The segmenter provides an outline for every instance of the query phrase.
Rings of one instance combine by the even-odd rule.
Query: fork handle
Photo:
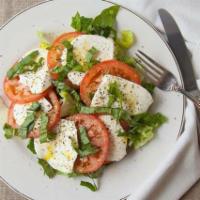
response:
[[[200,98],[194,96],[188,92],[181,88],[178,88],[178,91],[184,95],[192,101],[196,107],[199,112],[200,112]]]

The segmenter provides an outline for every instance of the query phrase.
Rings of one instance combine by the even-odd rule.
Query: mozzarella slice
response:
[[[38,157],[47,161],[51,167],[60,171],[61,172],[65,173],[69,173],[73,172],[73,169],[75,161],[77,157],[77,153],[74,149],[72,145],[72,141],[77,143],[78,145],[77,134],[77,130],[74,122],[63,119],[62,119],[56,128],[56,132],[57,134],[56,139],[50,142],[40,144],[39,138],[34,140],[35,150]]]
[[[71,82],[73,85],[79,86],[86,73],[76,71],[72,71],[68,73],[68,78]]]
[[[96,58],[98,61],[102,61],[109,60],[114,58],[114,43],[112,39],[110,38],[106,38],[102,36],[94,35],[83,35],[76,37],[72,42],[73,48],[73,52],[77,61],[82,64],[84,64],[86,60],[85,59],[87,52],[93,47],[97,49],[98,51]]]
[[[122,105],[123,109],[127,111],[132,114],[137,114],[141,113],[146,112],[153,101],[153,99],[151,95],[146,89],[139,85],[127,80],[120,77],[115,76],[111,75],[105,75],[102,79],[102,80],[96,92],[95,93],[91,103],[91,107],[104,107],[108,105],[109,98],[109,94],[108,91],[110,83],[117,82],[121,91],[123,95],[123,100]],[[120,107],[119,103],[115,102],[112,107],[115,108]]]
[[[119,161],[123,158],[124,158],[127,153],[126,151],[127,143],[127,139],[123,137],[118,136],[118,134],[121,130],[122,133],[124,131],[119,122],[112,117],[113,116],[107,115],[101,115],[99,118],[102,120],[108,129],[110,133],[110,146],[108,158],[108,161]]]
[[[27,116],[28,109],[31,107],[32,103],[27,103],[29,104],[15,104],[13,110],[13,115],[15,120],[17,124],[17,125],[21,126],[22,125],[24,121]],[[52,105],[51,104],[47,99],[43,98],[38,101],[41,105],[41,109],[45,112],[47,113],[48,112],[52,109]]]
[[[47,50],[41,49],[34,49],[39,51],[39,56],[37,57],[43,57],[44,59],[44,64],[35,72],[28,72],[19,75],[19,82],[28,87],[32,94],[38,94],[44,92],[51,84],[51,78],[48,70],[47,61]],[[25,55],[25,56],[29,54],[30,54],[30,52]]]

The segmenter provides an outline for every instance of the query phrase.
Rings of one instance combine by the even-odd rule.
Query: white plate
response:
[[[101,186],[99,191],[94,193],[83,187],[79,186],[80,178],[70,179],[66,177],[59,176],[51,180],[44,176],[42,171],[33,155],[26,149],[24,144],[19,139],[9,140],[4,139],[2,129],[0,127],[0,175],[8,184],[28,197],[38,200],[53,200],[76,199],[89,200],[91,199],[100,200],[104,199],[115,200],[119,199],[128,194],[133,195],[143,183],[153,175],[161,163],[176,143],[177,136],[182,126],[182,119],[184,111],[184,102],[183,97],[175,93],[168,93],[157,90],[155,96],[155,102],[152,108],[153,111],[158,111],[164,113],[169,119],[168,123],[160,128],[154,140],[140,150],[132,153],[120,162],[110,165],[105,171],[101,179]],[[72,30],[70,26],[71,18],[78,10],[82,15],[93,17],[103,9],[112,5],[111,3],[97,0],[59,0],[55,1],[47,1],[31,8],[17,15],[6,24],[0,30],[0,94],[3,95],[3,88],[2,90],[3,79],[9,67],[25,52],[30,49],[38,46],[38,41],[36,33],[39,29],[46,32],[53,32],[58,35],[60,33]],[[137,37],[137,44],[132,50],[133,53],[138,48],[142,49],[174,73],[181,84],[181,77],[179,72],[173,55],[169,48],[149,22],[143,19],[138,15],[125,8],[121,8],[117,18],[118,24],[118,30],[125,29],[133,30]],[[1,111],[1,118],[3,118],[3,111]]]

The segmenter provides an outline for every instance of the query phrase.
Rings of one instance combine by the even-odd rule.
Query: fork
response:
[[[191,100],[199,111],[200,111],[200,99],[197,98],[186,91],[178,84],[177,80],[173,74],[162,66],[157,62],[146,54],[140,50],[139,49],[136,53],[137,58],[140,60],[144,68],[145,74],[146,77],[157,87],[162,90],[167,91],[173,91],[181,93]]]

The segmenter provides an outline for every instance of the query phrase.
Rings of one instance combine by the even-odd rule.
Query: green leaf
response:
[[[52,178],[56,176],[57,172],[58,171],[54,169],[47,163],[48,162],[42,159],[38,159],[38,162],[42,167],[44,171],[44,174],[48,176],[50,178]]]
[[[3,127],[4,133],[5,138],[7,139],[11,139],[13,137],[18,135],[18,130],[14,128],[11,128],[13,127],[8,124],[6,122]]]
[[[33,154],[36,154],[34,143],[34,139],[30,139],[28,144],[27,147]]]
[[[118,102],[120,104],[120,108],[122,109],[123,95],[123,94],[119,87],[119,84],[115,81],[116,82],[112,82],[109,84],[108,91],[109,96],[108,107],[112,107],[112,106],[114,102]]]
[[[163,115],[160,113],[153,114],[149,113],[143,113],[132,117],[131,121],[130,119],[129,122],[129,130],[126,132],[121,132],[117,135],[121,136],[126,137],[129,139],[129,146],[131,146],[135,149],[137,149],[143,146],[148,142],[154,137],[156,128],[160,127],[161,125],[167,121],[167,118]]]
[[[25,139],[27,136],[28,132],[29,132],[33,129],[35,121],[35,112],[33,111],[28,111],[27,116],[24,121],[23,123],[19,128],[19,136],[23,139]]]
[[[76,30],[80,32],[84,32],[86,33],[90,32],[91,27],[93,19],[91,18],[87,18],[83,16],[80,16],[79,12],[78,11],[74,17],[72,17],[71,27],[72,27]]]
[[[77,91],[71,88],[64,83],[65,82],[59,81],[53,81],[54,86],[55,85],[57,93],[62,97],[63,94],[68,93],[72,98],[75,105],[75,110],[74,108],[73,113],[76,113],[80,111],[82,104],[80,97]]]
[[[89,177],[93,179],[96,179],[100,177],[101,176],[102,176],[104,168],[106,167],[104,166],[102,167],[96,171],[92,173],[89,173],[88,176]]]
[[[82,16],[77,12],[75,16],[73,17],[72,18],[71,26],[77,31],[78,31],[90,34],[96,34],[101,35],[105,37],[109,37],[116,38],[116,31],[114,28],[114,27],[116,23],[116,17],[120,7],[116,5],[117,6],[112,6],[104,10],[97,16],[93,19],[94,18],[89,18]]]
[[[98,149],[90,143],[90,141],[88,137],[86,129],[84,127],[80,127],[79,129],[80,137],[80,146],[77,152],[78,152],[78,153],[80,157],[84,157],[89,155],[97,153],[99,149]]]
[[[22,58],[22,60],[16,64],[11,68],[8,70],[7,75],[8,78],[11,79],[17,75],[24,73],[28,71],[35,71],[42,65],[43,59],[40,59],[38,62],[38,64],[35,60],[38,56],[39,55],[39,51],[34,51],[32,52],[28,55],[26,57]]]
[[[95,61],[95,57],[98,52],[98,50],[94,47],[92,47],[87,53],[85,59],[87,63],[90,63]]]
[[[98,189],[96,185],[97,184],[93,184],[89,182],[85,181],[81,181],[80,185],[85,187],[89,189],[94,192],[95,191],[99,190]]]
[[[46,113],[41,113],[40,118],[40,125],[39,129],[40,135],[40,143],[43,143],[48,142],[48,133],[47,129],[48,121],[48,115],[47,117]]]
[[[31,111],[39,111],[41,108],[41,104],[37,102],[33,102],[31,106],[28,110]]]
[[[50,44],[46,38],[46,34],[43,32],[39,31],[38,30],[37,35],[39,39],[40,44],[40,48],[44,49],[48,49],[46,50],[50,49],[51,45]]]
[[[93,21],[93,26],[98,27],[106,28],[108,27],[113,28],[114,24],[115,26],[116,21],[116,17],[118,13],[120,6],[116,5],[114,6],[112,6],[104,10],[99,14],[101,15],[96,16],[94,20]]]
[[[154,93],[155,85],[154,84],[143,81],[142,80],[142,84],[141,85],[152,94]]]
[[[70,178],[79,177],[77,176],[82,176],[82,174],[75,172],[70,172],[72,173],[68,173],[67,176]]]
[[[127,49],[131,47],[136,41],[136,40],[135,36],[133,32],[128,30],[125,30],[121,32],[121,37],[117,39],[117,43],[123,48]]]

